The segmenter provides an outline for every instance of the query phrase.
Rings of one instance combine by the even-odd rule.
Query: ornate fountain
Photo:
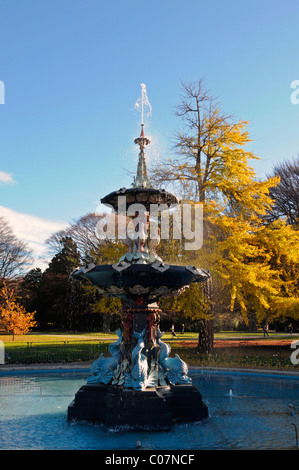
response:
[[[155,252],[160,240],[159,226],[151,231],[150,209],[153,204],[158,205],[161,211],[181,202],[176,196],[162,189],[154,188],[148,178],[145,154],[145,146],[151,143],[144,133],[144,126],[142,123],[140,136],[134,141],[140,148],[137,174],[130,188],[122,188],[105,196],[100,202],[113,208],[116,215],[120,213],[120,200],[122,213],[131,214],[126,229],[124,240],[128,250],[115,265],[90,265],[76,269],[71,275],[74,279],[88,281],[97,288],[101,295],[122,298],[123,312],[122,326],[116,332],[118,337],[117,341],[109,345],[110,358],[102,354],[92,365],[86,385],[82,386],[68,408],[68,419],[76,419],[102,423],[111,426],[117,425],[144,426],[152,428],[170,427],[174,422],[184,422],[197,421],[208,417],[208,410],[199,391],[192,385],[192,381],[188,374],[188,365],[177,355],[170,357],[171,347],[162,341],[163,334],[159,327],[160,318],[159,299],[163,296],[178,295],[193,282],[206,282],[209,277],[207,272],[192,266],[167,265]]]

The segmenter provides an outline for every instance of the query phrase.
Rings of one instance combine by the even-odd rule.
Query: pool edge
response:
[[[81,363],[68,363],[46,364],[18,364],[10,365],[8,364],[0,365],[0,375],[13,372],[17,373],[20,372],[41,372],[52,371],[56,372],[63,371],[78,371],[83,370],[87,371],[90,370],[91,362],[83,362]],[[190,372],[202,370],[203,371],[231,372],[261,374],[278,375],[299,377],[299,371],[291,371],[272,369],[239,368],[199,366],[189,367]]]

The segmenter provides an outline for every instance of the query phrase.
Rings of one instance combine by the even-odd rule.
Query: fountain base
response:
[[[144,427],[152,429],[167,428],[171,427],[174,423],[193,422],[198,421],[208,418],[208,409],[202,400],[202,395],[195,387],[190,384],[184,385],[173,385],[162,387],[150,388],[140,391],[110,385],[98,384],[86,384],[78,390],[73,401],[68,408],[68,420],[81,420],[90,422],[101,423],[108,426],[115,426]]]

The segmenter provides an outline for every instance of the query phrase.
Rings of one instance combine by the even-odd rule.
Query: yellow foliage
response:
[[[22,335],[27,333],[32,328],[36,325],[34,318],[35,312],[30,313],[26,312],[25,308],[16,302],[16,297],[13,289],[9,290],[5,283],[0,292],[1,298],[2,296],[3,303],[0,307],[0,318],[8,332],[12,333],[14,335]]]
[[[234,122],[229,118],[221,114],[213,99],[204,87],[203,81],[183,85],[183,95],[178,110],[178,114],[186,124],[184,131],[179,133],[176,145],[177,155],[153,170],[155,180],[161,183],[166,181],[180,183],[182,190],[183,202],[202,202],[204,215],[203,228],[204,240],[203,247],[196,252],[186,252],[181,255],[180,260],[210,270],[212,277],[220,279],[225,286],[225,291],[231,293],[231,310],[237,301],[246,322],[248,312],[254,312],[259,320],[269,316],[289,315],[298,316],[299,303],[298,288],[299,245],[298,232],[280,220],[270,225],[265,224],[264,217],[274,204],[268,191],[279,183],[279,177],[274,177],[260,182],[253,168],[249,165],[250,161],[260,159],[245,147],[250,141],[247,129],[248,121]],[[194,303],[189,294],[189,301]]]

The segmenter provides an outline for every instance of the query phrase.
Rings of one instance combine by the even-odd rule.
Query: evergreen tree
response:
[[[78,250],[77,251],[77,246],[70,236],[66,236],[60,239],[60,245],[61,247],[58,253],[54,256],[49,264],[49,266],[46,271],[47,273],[66,274],[70,274],[72,270],[80,264],[80,254]]]

